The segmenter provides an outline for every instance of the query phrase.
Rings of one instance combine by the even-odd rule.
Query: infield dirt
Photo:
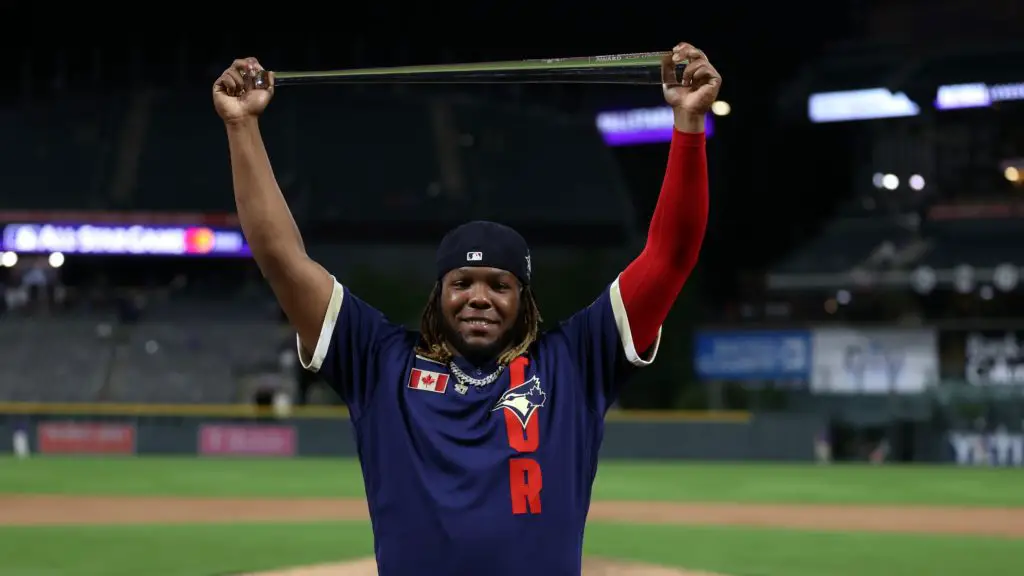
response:
[[[836,530],[978,535],[1024,538],[1024,509],[883,506],[710,504],[651,502],[596,502],[591,507],[590,520],[628,523],[765,527]],[[15,526],[48,525],[155,524],[239,522],[249,521],[290,522],[368,519],[366,501],[338,499],[218,499],[214,498],[35,496],[0,496],[0,525]],[[672,575],[707,576],[703,573],[592,558],[588,558],[583,572],[589,576],[668,576]],[[359,576],[376,574],[372,559],[338,565],[298,568],[276,573],[272,576]]]

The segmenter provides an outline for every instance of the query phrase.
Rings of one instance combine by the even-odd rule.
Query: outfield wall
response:
[[[85,454],[304,457],[350,457],[356,455],[353,431],[346,412],[331,408],[297,409],[290,418],[278,418],[249,406],[208,406],[0,404],[0,453],[11,453],[15,430],[26,432],[33,453],[56,454]],[[601,457],[619,459],[661,459],[809,461],[814,458],[813,440],[825,424],[816,416],[791,414],[752,414],[744,412],[643,412],[609,414]]]

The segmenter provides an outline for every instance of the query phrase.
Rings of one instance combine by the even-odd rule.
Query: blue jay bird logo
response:
[[[538,409],[544,406],[546,399],[546,394],[542,389],[538,378],[534,376],[521,385],[511,388],[502,394],[491,412],[503,409],[513,414],[518,420],[525,430],[531,419]]]

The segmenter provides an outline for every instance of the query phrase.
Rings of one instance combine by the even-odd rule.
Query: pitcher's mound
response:
[[[684,570],[639,563],[597,558],[586,558],[583,563],[583,575],[588,576],[724,576],[707,572]],[[377,576],[375,559],[371,558],[350,562],[326,565],[299,567],[269,572],[247,574],[242,576]]]

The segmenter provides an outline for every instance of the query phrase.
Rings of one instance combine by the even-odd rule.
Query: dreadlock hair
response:
[[[440,305],[442,282],[435,282],[421,318],[421,341],[416,349],[416,353],[431,360],[446,364],[454,357],[454,353],[444,336],[443,324],[444,320]],[[542,319],[531,288],[526,286],[521,293],[519,317],[512,331],[521,339],[498,357],[498,363],[506,365],[527,352],[530,347],[537,339]]]

